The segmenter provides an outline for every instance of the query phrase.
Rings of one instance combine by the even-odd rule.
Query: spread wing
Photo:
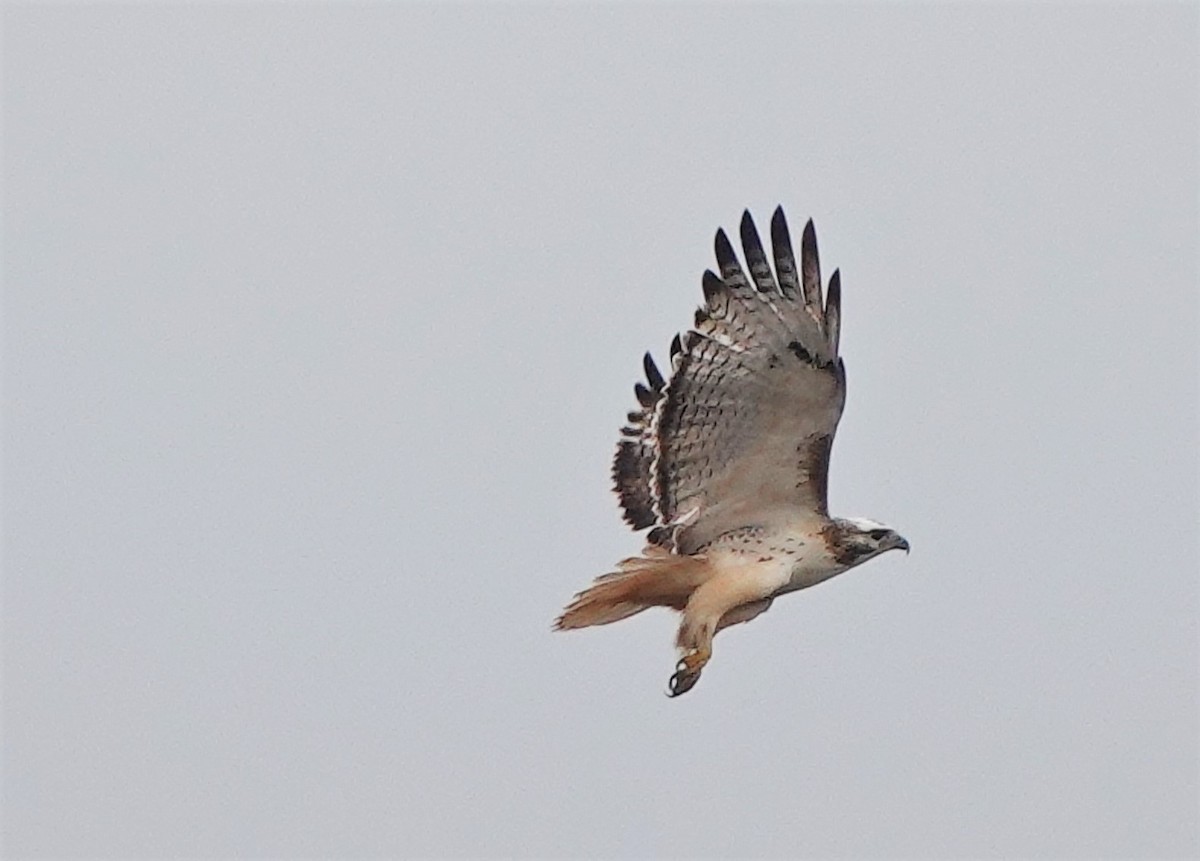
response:
[[[649,541],[690,554],[723,533],[747,526],[827,518],[827,474],[832,441],[845,401],[845,371],[838,354],[840,319],[840,274],[834,271],[823,298],[814,228],[809,220],[802,235],[800,265],[796,264],[783,208],[776,208],[771,225],[774,273],[748,211],[743,216],[740,233],[750,278],[746,276],[724,231],[716,232],[715,248],[720,276],[706,270],[702,281],[706,304],[696,311],[695,328],[671,344],[671,376],[665,380],[648,353],[643,361],[647,384],[634,387],[641,409],[630,413],[615,458],[612,477],[628,522],[636,529],[654,526]]]

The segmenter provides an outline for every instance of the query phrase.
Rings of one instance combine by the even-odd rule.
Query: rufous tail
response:
[[[653,606],[667,606],[682,610],[692,592],[710,577],[710,568],[704,556],[679,556],[654,548],[647,548],[642,556],[626,559],[619,563],[616,571],[598,577],[590,587],[576,595],[554,624],[556,631],[607,624],[627,618]]]

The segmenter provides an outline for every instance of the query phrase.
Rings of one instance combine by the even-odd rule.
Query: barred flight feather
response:
[[[753,504],[783,506],[815,513],[826,512],[825,488],[829,449],[844,402],[844,374],[838,354],[840,319],[840,275],[835,272],[823,299],[815,234],[811,220],[804,227],[799,265],[795,259],[785,217],[780,207],[771,220],[772,255],[769,259],[749,211],[743,214],[739,232],[749,278],[723,229],[714,234],[714,252],[720,274],[706,270],[701,281],[705,304],[696,311],[694,328],[671,341],[669,375],[664,377],[648,352],[642,362],[647,383],[634,386],[640,409],[622,434],[613,467],[614,484],[629,523],[638,529],[654,527],[649,540],[685,554],[703,546]],[[700,515],[684,527],[677,523],[681,513],[696,510]]]

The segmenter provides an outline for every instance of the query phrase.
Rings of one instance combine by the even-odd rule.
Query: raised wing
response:
[[[671,378],[665,380],[648,353],[643,361],[648,384],[634,387],[641,409],[630,413],[615,458],[612,476],[628,522],[637,529],[655,526],[649,541],[690,554],[723,533],[748,526],[765,526],[827,517],[827,480],[830,449],[845,400],[845,372],[837,351],[840,323],[840,276],[834,271],[823,300],[814,228],[809,220],[802,235],[800,267],[796,263],[782,207],[776,209],[770,229],[775,267],[773,272],[748,211],[743,216],[740,233],[750,278],[746,276],[724,231],[716,233],[715,248],[720,276],[706,270],[702,281],[706,302],[696,313],[694,329],[671,344]]]

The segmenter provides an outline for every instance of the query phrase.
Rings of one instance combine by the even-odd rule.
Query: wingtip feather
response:
[[[819,315],[822,308],[820,266],[814,225],[811,217],[806,223],[802,234],[801,245],[801,270],[802,284],[805,303]]]
[[[652,390],[656,392],[661,392],[665,384],[665,380],[653,360],[651,353],[646,352],[643,358],[643,368],[648,382]]]
[[[756,226],[750,213],[747,209],[743,214],[740,226],[740,236],[747,264],[756,288],[760,293],[778,293],[779,289],[767,258]]]
[[[707,302],[711,301],[713,297],[720,295],[726,288],[726,283],[711,270],[706,269],[702,276],[702,288]]]
[[[782,206],[777,206],[773,213],[771,221],[771,234],[773,246],[786,245],[790,246],[790,236],[786,216]]]
[[[830,278],[826,292],[824,315],[824,327],[830,343],[832,355],[836,357],[838,353],[840,334],[841,302],[840,269],[835,269]]]
[[[723,228],[718,228],[714,237],[714,253],[719,262],[732,258],[736,258],[735,253],[726,233]]]

